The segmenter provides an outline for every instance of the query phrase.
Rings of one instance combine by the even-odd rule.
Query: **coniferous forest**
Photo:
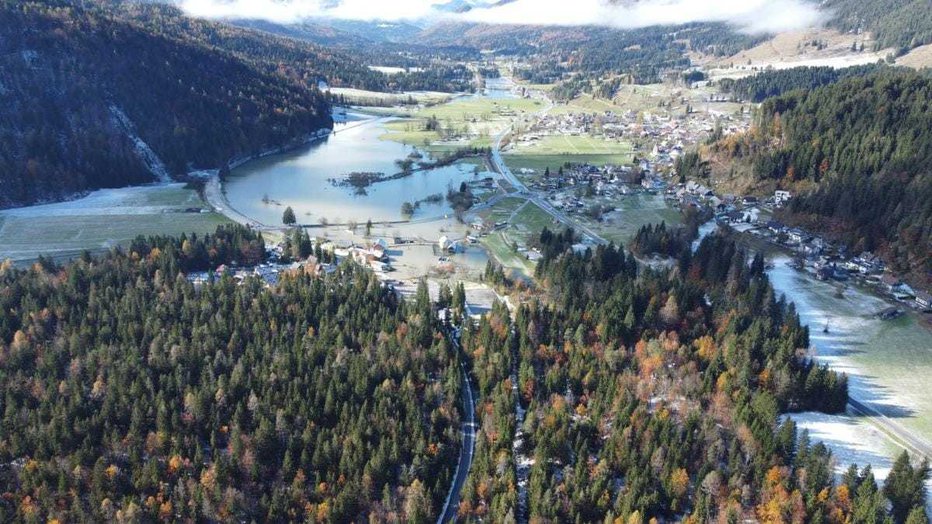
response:
[[[793,90],[800,89],[810,90],[842,80],[849,77],[864,76],[877,71],[886,66],[874,64],[848,67],[840,69],[824,66],[815,67],[809,66],[775,70],[762,72],[758,74],[737,79],[725,78],[719,81],[719,87],[722,91],[733,94],[738,99],[759,103],[770,97],[778,96]]]
[[[749,133],[726,137],[715,144],[712,150],[749,163],[757,180],[773,182],[798,194],[783,217],[789,222],[801,224],[843,241],[856,253],[866,250],[881,252],[897,273],[913,275],[918,282],[927,282],[932,274],[932,206],[932,108],[932,80],[920,73],[897,70],[885,70],[866,76],[850,78],[809,91],[798,90],[766,100],[761,106],[757,124]]]
[[[268,288],[258,277],[239,282],[224,273],[196,287],[185,274],[237,261],[260,263],[265,254],[263,236],[240,226],[227,226],[208,236],[138,238],[129,249],[60,266],[43,259],[27,269],[0,267],[0,380],[6,385],[0,403],[1,519],[28,521],[174,520],[355,522],[374,521],[431,522],[442,507],[459,451],[461,377],[457,354],[436,314],[437,307],[452,307],[454,323],[463,316],[463,292],[440,289],[440,303],[432,305],[423,281],[411,300],[402,300],[367,271],[347,261],[332,274],[297,271]],[[612,245],[574,254],[574,233],[543,231],[539,239],[544,255],[536,272],[542,294],[511,312],[500,302],[475,324],[465,322],[460,340],[476,387],[478,431],[474,460],[457,509],[462,520],[509,522],[521,511],[534,521],[671,520],[706,522],[751,516],[766,522],[921,522],[928,466],[902,457],[882,487],[868,468],[853,468],[840,483],[833,480],[831,454],[780,414],[805,410],[840,413],[847,403],[847,377],[815,364],[806,354],[810,337],[791,304],[773,294],[760,257],[749,258],[727,235],[709,235],[694,254],[684,250],[672,271],[640,270],[635,259]],[[487,276],[500,287],[510,285],[492,265]],[[526,476],[518,492],[518,457]]]
[[[0,414],[0,519],[4,521],[265,521],[347,522],[360,520],[426,522],[440,512],[459,450],[460,381],[455,353],[439,329],[424,285],[410,302],[401,302],[370,273],[350,264],[323,278],[298,273],[268,290],[257,277],[240,284],[227,275],[196,289],[183,273],[264,255],[263,237],[235,226],[205,237],[138,239],[129,250],[97,259],[86,257],[62,268],[44,260],[27,269],[0,268]]]
[[[869,467],[853,467],[840,483],[833,480],[833,460],[825,445],[813,442],[780,413],[799,410],[843,412],[847,399],[847,378],[814,363],[804,354],[810,339],[793,306],[774,294],[760,257],[749,258],[731,239],[716,234],[705,239],[695,254],[684,253],[671,274],[640,270],[633,259],[611,245],[581,254],[572,253],[573,232],[554,233],[545,230],[540,238],[544,255],[537,271],[546,299],[519,305],[513,315],[500,306],[462,337],[479,385],[481,426],[472,473],[460,506],[460,516],[475,521],[508,522],[521,511],[532,522],[646,522],[650,520],[696,522],[885,522],[891,514],[896,522],[924,522],[922,479],[928,478],[928,464],[913,465],[902,456],[891,479],[879,487]],[[523,510],[513,447],[529,467],[526,486],[527,505]],[[500,270],[490,266],[486,275],[501,286]],[[527,411],[519,428],[516,412]],[[516,430],[523,436],[512,443]]]

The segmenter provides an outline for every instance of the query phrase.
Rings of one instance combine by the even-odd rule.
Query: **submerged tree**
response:
[[[289,205],[283,212],[282,220],[283,224],[288,225],[294,225],[296,222],[296,217],[294,211]]]

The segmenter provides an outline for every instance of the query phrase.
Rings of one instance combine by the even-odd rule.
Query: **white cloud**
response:
[[[474,9],[458,14],[444,12],[437,8],[450,0],[180,0],[181,6],[192,15],[211,18],[259,18],[284,23],[315,17],[394,21],[444,18],[489,23],[551,25],[596,25],[623,28],[634,28],[662,24],[679,24],[693,22],[725,22],[750,32],[778,31],[811,27],[820,23],[823,16],[813,0],[620,0],[610,3],[606,0],[516,0],[498,5],[484,0],[473,0]]]

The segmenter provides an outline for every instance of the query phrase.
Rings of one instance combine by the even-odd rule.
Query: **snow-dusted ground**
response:
[[[796,422],[798,431],[808,430],[811,442],[815,443],[820,441],[826,444],[831,450],[835,459],[835,474],[840,477],[852,463],[862,468],[869,463],[877,481],[881,486],[889,473],[895,458],[903,451],[889,437],[865,419],[847,415],[828,415],[820,413],[807,412],[788,415]],[[932,499],[928,499],[926,507],[927,512],[932,514]],[[927,488],[932,493],[932,479],[927,484]]]
[[[788,301],[794,302],[803,323],[810,325],[810,336],[815,358],[849,375],[849,389],[851,397],[878,411],[919,439],[929,442],[932,438],[932,397],[928,393],[928,378],[932,372],[932,331],[910,315],[889,321],[879,320],[872,315],[889,306],[887,302],[852,285],[847,286],[839,296],[840,284],[821,282],[807,274],[788,267],[786,257],[777,257],[769,274],[776,291],[785,294]],[[822,331],[828,325],[828,334]]]
[[[174,202],[163,200],[166,190],[174,189],[180,192],[185,188],[183,183],[155,185],[96,190],[83,197],[69,201],[2,210],[3,215],[15,217],[84,216],[99,215],[140,215],[161,213],[171,204],[184,204],[184,202]],[[191,205],[197,205],[200,200],[192,200]]]
[[[718,229],[718,226],[714,219],[709,221],[701,225],[698,230],[698,236],[693,242],[691,247],[694,252],[699,246],[704,238]]]

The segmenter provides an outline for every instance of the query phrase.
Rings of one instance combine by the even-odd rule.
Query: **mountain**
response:
[[[711,154],[717,160],[725,160],[731,170],[749,172],[759,187],[788,189],[797,195],[780,218],[845,242],[856,254],[866,250],[880,253],[898,274],[909,274],[915,282],[932,283],[932,133],[928,124],[932,119],[932,80],[920,73],[885,67],[876,73],[848,78],[813,90],[797,90],[763,101],[755,128],[746,134],[725,137],[711,147]]]
[[[363,36],[370,41],[377,42],[388,42],[404,44],[414,44],[418,35],[423,29],[420,25],[404,22],[366,21],[331,19],[320,18],[308,21],[320,27],[341,31],[345,35]]]
[[[876,42],[877,49],[895,48],[900,55],[918,46],[932,43],[932,2],[925,0],[825,0],[822,7],[834,15],[829,24],[845,32],[870,32]]]
[[[298,78],[269,70],[204,42],[178,26],[157,26],[108,14],[92,1],[85,8],[70,2],[23,2],[8,0],[0,2],[0,54],[3,73],[0,83],[0,207],[64,198],[87,189],[122,186],[176,177],[196,168],[216,168],[235,157],[282,145],[332,124],[326,98]]]
[[[665,72],[687,68],[691,63],[687,53],[692,51],[723,56],[727,56],[766,40],[765,36],[739,33],[722,24],[691,24],[676,26],[657,26],[627,30],[599,27],[512,25],[496,25],[454,22],[434,24],[426,29],[417,40],[425,45],[465,46],[523,58],[524,65],[515,73],[521,78],[536,83],[549,83],[561,80],[564,76],[602,78],[605,73],[627,75],[632,81],[640,83],[658,82]]]

